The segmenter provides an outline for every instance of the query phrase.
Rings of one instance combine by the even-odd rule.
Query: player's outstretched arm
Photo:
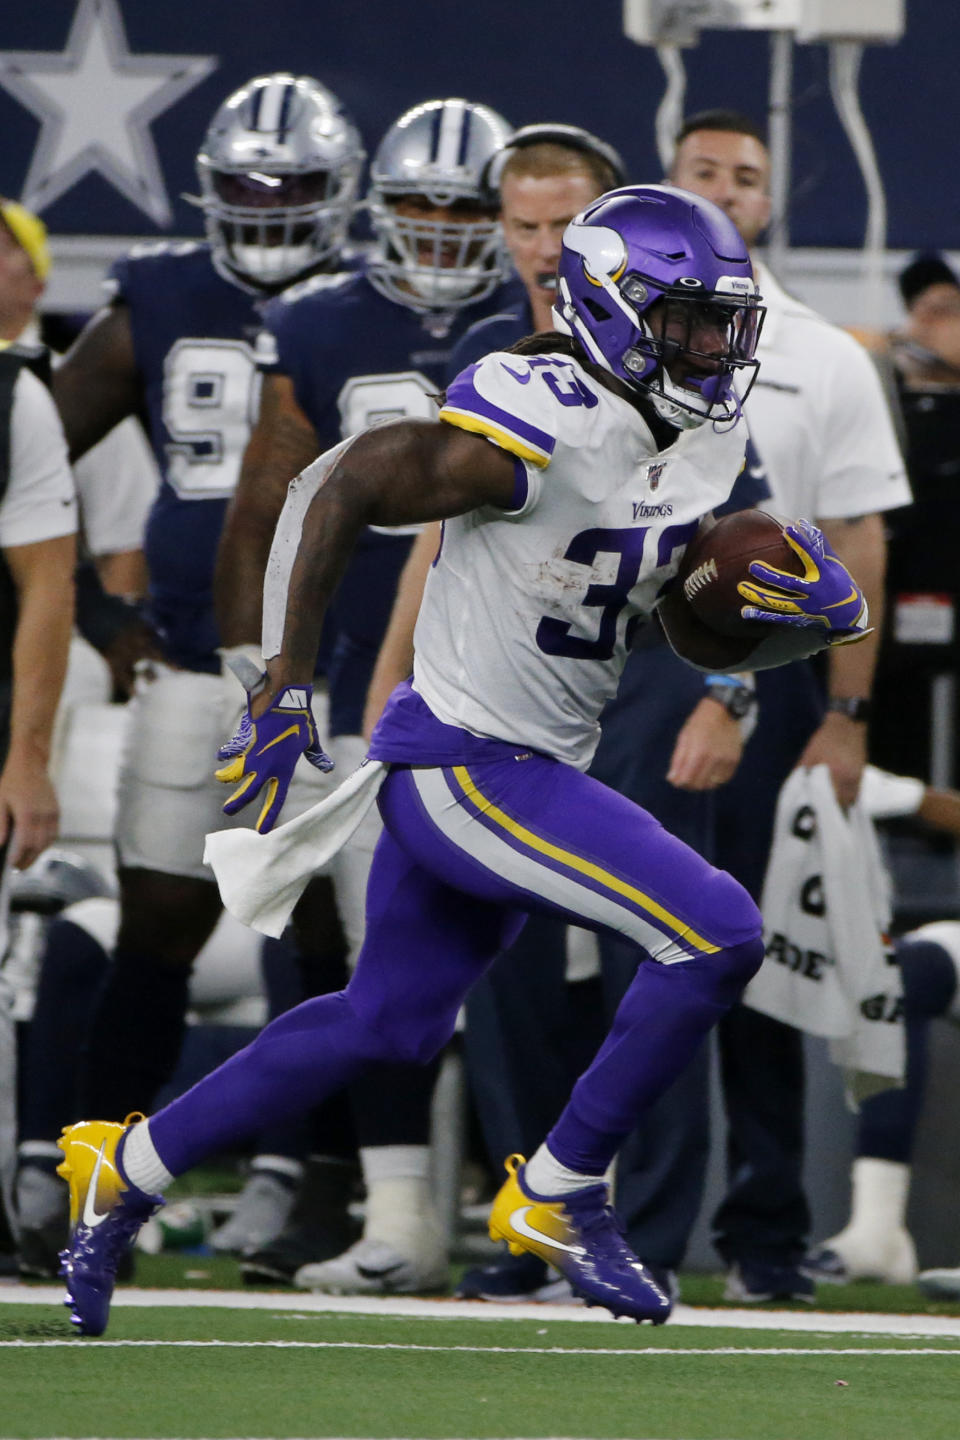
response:
[[[116,303],[99,311],[88,323],[53,374],[52,389],[67,437],[71,460],[78,459],[128,415],[137,414],[141,407],[141,389],[128,306]]]
[[[315,429],[295,399],[293,381],[285,374],[264,375],[258,419],[245,451],[236,490],[228,507],[218,549],[214,580],[214,599],[219,635],[224,646],[259,645],[264,574],[276,524],[282,509],[290,481],[316,457],[320,448]]]
[[[273,541],[264,588],[263,654],[268,664],[269,694],[285,685],[307,683],[311,677],[323,616],[360,532],[368,525],[395,526],[444,519],[489,504],[508,509],[514,502],[515,473],[514,458],[485,439],[438,421],[402,420],[370,429],[320,458],[292,482]]]

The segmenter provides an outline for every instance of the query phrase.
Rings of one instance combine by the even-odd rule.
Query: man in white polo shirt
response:
[[[867,595],[875,633],[862,644],[833,651],[824,678],[807,661],[757,676],[758,723],[736,776],[717,792],[719,830],[716,860],[759,898],[768,854],[777,792],[793,766],[827,763],[841,804],[854,801],[866,759],[866,723],[882,615],[885,550],[882,512],[910,502],[910,490],[879,380],[867,353],[849,335],[788,295],[754,253],[754,268],[767,312],[757,351],[762,365],[746,409],[752,439],[766,467],[774,512],[807,517],[820,526]],[[800,1270],[810,1218],[801,1182],[803,1135],[803,1058],[801,1033],[738,1005],[718,1027],[722,1073],[729,1126],[729,1191],[714,1220],[714,1240],[728,1268],[728,1297],[743,1301],[813,1297],[813,1284]],[[732,218],[752,248],[770,218],[769,157],[762,134],[749,118],[727,110],[690,117],[678,135],[670,182],[715,202]],[[703,1184],[703,1172],[691,1174],[689,1164],[681,1174],[651,1171],[650,1214],[677,1205],[677,1188]],[[657,1121],[668,1130],[686,1122],[684,1116],[669,1113],[669,1099]],[[642,1239],[633,1228],[631,1242],[645,1259]]]
[[[0,687],[6,687],[0,706],[2,768],[0,772],[0,845],[9,845],[9,862],[16,867],[26,867],[55,836],[57,819],[56,800],[47,770],[53,720],[64,675],[73,616],[73,572],[78,509],[59,418],[49,393],[13,347],[0,350],[0,557]]]

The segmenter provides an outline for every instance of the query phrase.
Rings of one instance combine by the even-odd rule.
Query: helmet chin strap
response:
[[[684,431],[698,428],[711,418],[712,405],[705,411],[698,411],[692,408],[691,400],[685,403],[678,398],[679,387],[673,382],[661,364],[661,382],[662,388],[659,392],[650,385],[649,393],[654,407],[661,419],[678,429]]]

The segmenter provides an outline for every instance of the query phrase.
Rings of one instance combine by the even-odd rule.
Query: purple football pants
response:
[[[594,1061],[580,1079],[548,1140],[558,1160],[579,1172],[601,1174],[642,1113],[684,1068],[713,1024],[734,1003],[762,960],[761,922],[755,905],[737,881],[709,864],[634,803],[582,773],[540,755],[530,754],[465,766],[392,768],[379,795],[385,830],[375,854],[367,894],[366,938],[353,976],[344,992],[312,998],[270,1023],[250,1045],[152,1118],[151,1135],[164,1165],[176,1175],[217,1151],[325,1098],[375,1061],[428,1061],[450,1040],[464,996],[501,949],[512,942],[530,910],[548,911],[581,926],[620,933],[648,952]]]

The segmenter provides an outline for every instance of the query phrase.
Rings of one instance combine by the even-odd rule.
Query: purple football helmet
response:
[[[577,337],[590,359],[630,386],[648,394],[662,418],[681,429],[692,428],[710,419],[735,421],[757,372],[755,350],[763,315],[747,246],[734,224],[714,203],[668,185],[627,186],[607,193],[573,219],[564,233],[554,317],[560,329]],[[738,372],[745,374],[741,385],[735,385]]]

